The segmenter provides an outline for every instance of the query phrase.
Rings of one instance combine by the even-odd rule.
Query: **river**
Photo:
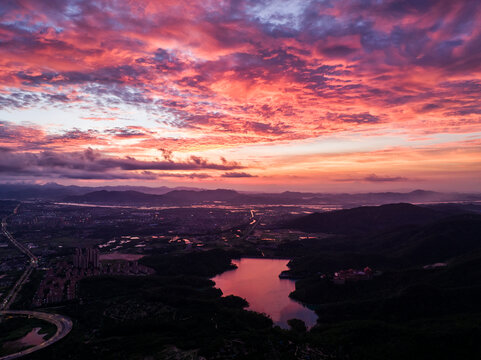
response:
[[[314,311],[291,299],[289,295],[295,288],[295,283],[293,280],[281,279],[278,276],[281,272],[288,269],[287,265],[288,260],[258,258],[245,258],[232,261],[238,268],[234,270],[227,271],[213,278],[217,287],[221,289],[224,295],[235,295],[243,298],[247,300],[249,304],[249,309],[257,312],[264,313],[270,317],[275,324],[283,328],[288,328],[287,320],[294,318],[300,319],[304,321],[307,327],[311,327],[316,324],[317,316]]]

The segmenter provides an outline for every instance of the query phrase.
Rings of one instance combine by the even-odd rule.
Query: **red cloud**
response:
[[[376,131],[409,133],[413,137],[429,134],[476,133],[480,131],[481,99],[481,28],[481,5],[479,1],[420,1],[388,0],[380,2],[338,1],[331,4],[307,1],[302,4],[302,9],[283,15],[248,1],[207,2],[195,1],[119,1],[113,7],[110,1],[73,1],[19,0],[0,4],[0,107],[8,112],[37,108],[63,110],[66,114],[82,112],[84,120],[99,122],[95,130],[66,120],[63,128],[54,133],[46,127],[14,124],[1,128],[2,145],[32,151],[73,151],[79,147],[100,146],[107,151],[121,151],[153,157],[149,150],[161,148],[187,152],[315,138],[331,133]],[[137,127],[135,115],[129,124],[112,125],[114,109],[140,111],[158,124],[158,128]],[[167,129],[178,136],[164,134]]]

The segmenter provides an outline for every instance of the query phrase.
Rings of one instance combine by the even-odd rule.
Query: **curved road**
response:
[[[1,357],[0,356],[0,360],[8,360],[15,359],[20,357],[34,352],[44,348],[56,342],[64,337],[71,331],[72,327],[72,321],[66,317],[58,314],[53,314],[41,312],[21,310],[9,310],[7,311],[0,311],[0,316],[10,316],[8,315],[18,316],[20,315],[34,317],[54,324],[57,328],[56,334],[40,344],[19,352]]]
[[[66,317],[58,314],[53,314],[35,311],[23,310],[7,310],[14,301],[17,295],[20,291],[23,285],[27,282],[30,275],[34,268],[38,267],[38,258],[30,252],[30,250],[21,243],[19,243],[7,230],[7,217],[17,214],[20,203],[14,210],[12,214],[3,218],[1,225],[1,231],[14,246],[20,251],[30,258],[30,264],[11,290],[0,304],[0,316],[19,315],[34,317],[52,323],[57,327],[57,331],[55,335],[38,345],[16,353],[0,357],[0,360],[6,360],[15,359],[46,347],[65,337],[72,330],[72,321]]]

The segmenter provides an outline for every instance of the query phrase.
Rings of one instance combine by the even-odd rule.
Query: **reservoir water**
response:
[[[287,265],[288,260],[256,258],[245,258],[232,261],[238,268],[234,270],[227,271],[213,278],[217,287],[221,289],[224,295],[235,295],[243,298],[247,300],[249,304],[249,309],[257,312],[264,313],[270,317],[275,324],[283,328],[288,328],[287,320],[294,318],[300,319],[305,322],[307,327],[311,327],[316,324],[317,316],[314,311],[291,299],[289,295],[295,288],[295,284],[294,280],[282,279],[278,277],[281,272],[288,269]]]

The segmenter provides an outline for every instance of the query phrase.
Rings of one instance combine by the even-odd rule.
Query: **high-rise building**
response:
[[[86,269],[92,268],[95,269],[99,268],[100,264],[99,259],[99,250],[90,248],[84,249],[77,248],[74,257],[73,262],[75,268]]]
[[[99,250],[97,249],[93,249],[93,253],[92,264],[94,269],[100,268],[98,267],[100,266],[99,259]]]
[[[74,267],[78,268],[79,266],[80,268],[80,260],[82,253],[81,255],[81,250],[80,248],[76,248],[75,250],[74,261],[73,259]]]

